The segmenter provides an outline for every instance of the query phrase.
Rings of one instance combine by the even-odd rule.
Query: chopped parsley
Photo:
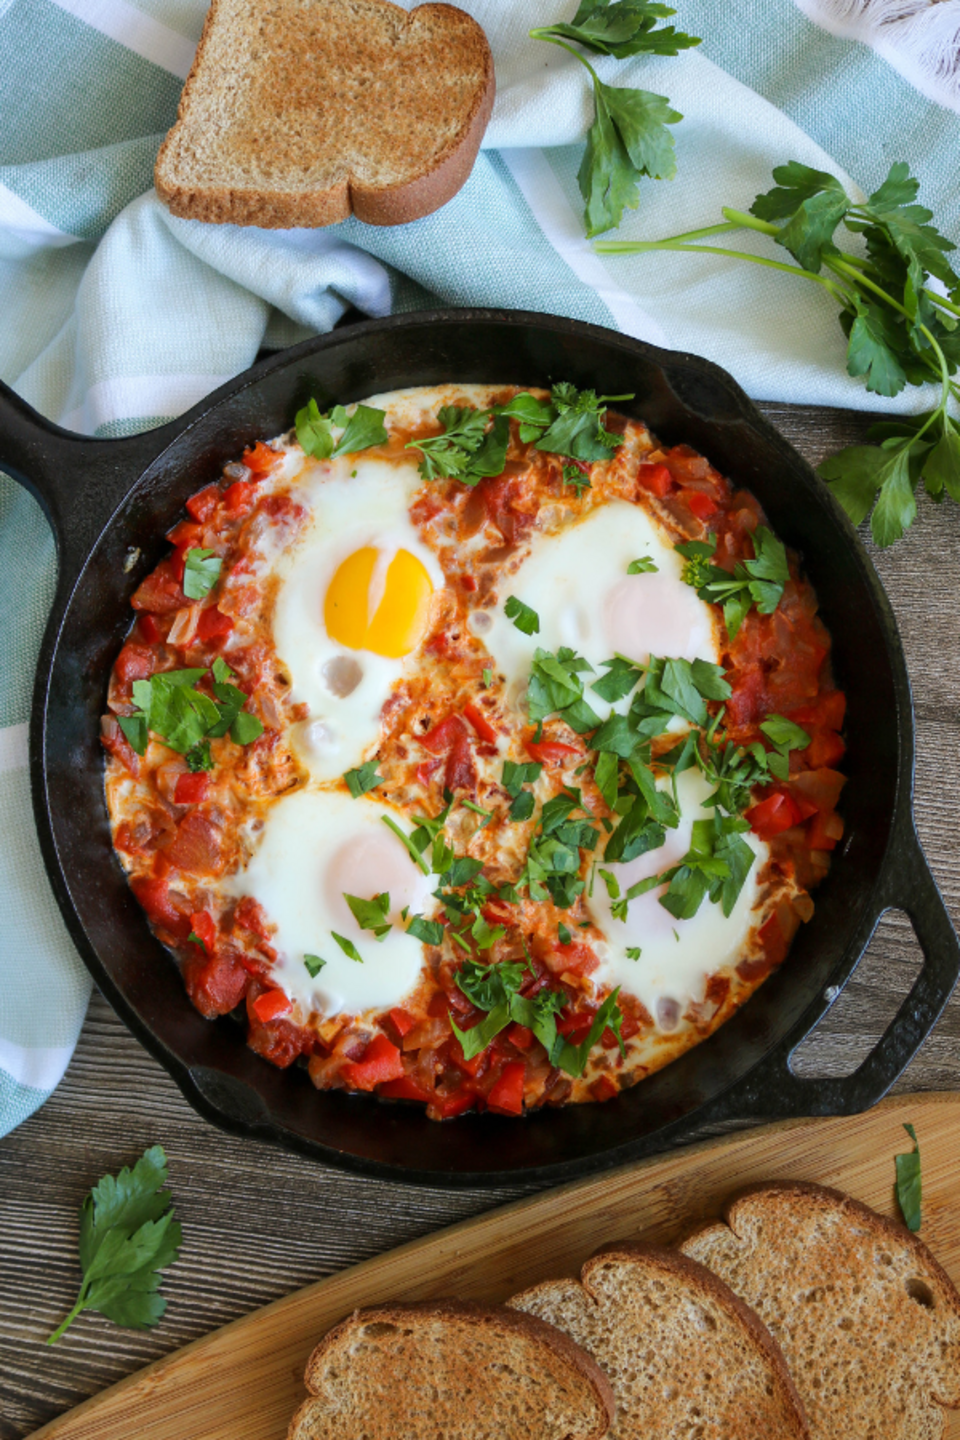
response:
[[[328,417],[322,414],[315,399],[311,398],[306,406],[297,413],[295,421],[297,440],[306,454],[319,459],[337,458],[341,455],[355,453],[375,445],[386,443],[389,439],[384,423],[386,412],[361,404],[357,405],[353,415],[349,416],[343,406],[335,406]],[[334,425],[344,431],[336,443],[332,434]]]
[[[644,556],[630,562],[627,567],[627,574],[630,575],[650,573],[659,573],[659,568],[652,558],[648,556]]]
[[[348,958],[357,963],[363,963],[362,957],[352,941],[336,932],[331,931],[332,937],[342,951]]]
[[[145,755],[150,731],[158,735],[168,747],[182,754],[195,756],[193,762],[187,761],[191,769],[212,769],[207,740],[229,734],[236,744],[247,745],[264,732],[262,723],[243,709],[248,696],[229,682],[235,677],[222,658],[216,657],[212,667],[214,700],[194,687],[209,672],[202,667],[156,673],[148,679],[134,680],[132,688],[133,701],[138,708],[133,716],[117,717],[126,738],[138,755]]]
[[[429,920],[422,916],[416,915],[411,918],[406,930],[406,933],[427,944],[438,947],[442,942],[445,927],[439,921]]]
[[[189,600],[202,600],[214,587],[220,575],[222,562],[212,549],[192,548],[186,552],[182,585],[184,593]]]
[[[481,478],[499,476],[503,472],[509,438],[509,424],[506,418],[485,410],[445,406],[438,411],[438,418],[443,429],[438,436],[418,438],[407,443],[406,448],[420,450],[419,472],[424,479],[453,478],[474,487]],[[486,428],[492,419],[491,429]]]
[[[327,963],[324,959],[316,955],[307,953],[303,956],[304,965],[311,978],[316,978],[320,971]]]
[[[528,636],[539,633],[540,623],[538,613],[516,597],[512,595],[507,598],[504,607],[504,612],[507,618],[512,620],[516,628]]]
[[[790,575],[784,547],[780,540],[764,527],[759,526],[752,537],[756,558],[737,562],[732,573],[710,563],[717,544],[715,535],[709,542],[695,541],[679,544],[675,548],[687,561],[681,578],[696,589],[699,599],[723,606],[724,619],[730,639],[735,639],[744,618],[754,605],[760,614],[771,614],[776,610]]]
[[[364,763],[360,767],[346,771],[343,778],[352,797],[356,799],[383,783],[383,777],[378,774],[378,762],[375,760]]]
[[[906,1226],[913,1233],[921,1228],[921,1203],[922,1199],[921,1168],[919,1146],[914,1126],[905,1122],[904,1128],[914,1143],[913,1151],[895,1155],[896,1185],[898,1204]]]
[[[377,940],[383,940],[391,928],[391,924],[387,917],[390,909],[390,897],[388,892],[381,893],[368,900],[344,892],[344,897],[354,917],[361,929],[370,930]]]

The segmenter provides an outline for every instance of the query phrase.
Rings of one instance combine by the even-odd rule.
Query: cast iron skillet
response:
[[[894,618],[873,569],[840,507],[801,457],[771,428],[728,375],[703,359],[665,351],[577,321],[521,312],[464,310],[423,313],[356,325],[281,353],[233,380],[177,421],[131,439],[83,439],[48,424],[8,390],[0,391],[0,465],[32,490],[52,523],[59,547],[59,583],[42,650],[32,714],[30,766],[41,849],[68,929],[99,986],[132,1030],[169,1071],[197,1111],[227,1130],[267,1139],[357,1171],[420,1183],[491,1185],[518,1180],[559,1181],[681,1143],[702,1125],[859,1112],[881,1099],[939,1017],[960,972],[960,948],[918,843],[912,818],[913,726],[909,685]],[[248,443],[283,432],[311,394],[324,406],[410,385],[455,381],[546,385],[562,379],[609,394],[637,393],[625,410],[644,419],[665,443],[688,442],[761,500],[778,535],[801,553],[833,636],[835,674],[848,696],[849,783],[842,802],[848,837],[816,899],[816,914],[797,936],[787,962],[712,1039],[610,1103],[543,1111],[520,1121],[485,1115],[434,1124],[417,1108],[314,1090],[304,1070],[279,1071],[249,1050],[234,1020],[205,1021],[190,1004],[170,955],[152,935],[111,850],[98,734],[108,674],[131,619],[128,597],[165,551],[164,537],[188,495],[212,480]],[[858,1070],[844,1079],[808,1081],[791,1073],[789,1056],[847,982],[883,912],[891,906],[909,913],[923,949],[924,966],[888,1031]]]

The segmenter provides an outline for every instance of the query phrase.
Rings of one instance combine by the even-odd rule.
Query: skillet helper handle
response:
[[[911,815],[907,815],[888,860],[866,935],[872,936],[882,915],[889,909],[902,909],[910,920],[924,958],[921,970],[890,1025],[865,1060],[849,1076],[823,1079],[799,1077],[790,1068],[790,1056],[804,1036],[791,1035],[763,1067],[763,1075],[750,1104],[751,1118],[810,1117],[860,1113],[874,1106],[889,1090],[921,1046],[949,1000],[960,975],[960,943],[917,836]]]
[[[178,422],[123,439],[96,439],[75,434],[49,422],[6,385],[0,382],[0,470],[22,484],[39,502],[54,531],[57,544],[61,586],[72,585],[100,534],[138,476],[166,447],[178,427]]]

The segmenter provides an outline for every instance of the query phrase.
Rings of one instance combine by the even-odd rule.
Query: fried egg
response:
[[[370,799],[310,786],[280,798],[268,811],[254,854],[224,887],[235,896],[249,895],[259,902],[277,929],[271,942],[279,953],[269,978],[303,1010],[303,1019],[312,1011],[330,1015],[387,1009],[399,1003],[417,984],[423,962],[423,943],[406,933],[401,913],[406,907],[411,915],[429,913],[437,906],[430,893],[434,882],[417,867],[400,838],[381,820],[385,813],[407,834],[414,828],[403,815]],[[389,894],[391,928],[382,940],[359,926],[346,900],[345,893],[368,901],[380,893]],[[335,932],[355,946],[362,962],[349,958],[333,937]],[[324,961],[315,978],[308,971],[305,955]]]
[[[271,628],[279,657],[290,673],[292,701],[308,706],[308,718],[293,727],[289,739],[313,780],[330,780],[359,764],[379,739],[382,707],[427,631],[432,596],[445,585],[437,557],[421,542],[409,517],[410,500],[422,483],[414,459],[399,463],[361,455],[320,462],[306,461],[297,491],[312,513],[296,544],[278,558],[274,570],[279,585]]]
[[[758,875],[769,853],[768,846],[751,832],[742,835],[756,857],[729,918],[724,916],[720,906],[704,899],[694,917],[679,921],[659,902],[667,887],[663,885],[630,901],[625,922],[614,918],[611,899],[602,877],[596,877],[586,905],[591,918],[604,936],[605,944],[596,946],[602,962],[592,978],[604,988],[619,986],[639,999],[662,1030],[672,1030],[689,1004],[703,999],[707,976],[739,961],[750,930],[760,917],[755,911],[760,891]],[[600,865],[614,876],[623,895],[633,884],[679,864],[690,847],[693,821],[708,818],[714,813],[703,805],[713,789],[699,772],[691,768],[676,778],[681,821],[676,829],[666,831],[665,845],[622,864]],[[627,950],[640,950],[639,958],[631,958]]]
[[[489,649],[512,697],[521,698],[537,647],[555,653],[562,645],[576,650],[598,673],[585,676],[587,700],[602,719],[612,708],[588,687],[603,673],[602,662],[618,654],[643,663],[652,655],[718,662],[719,649],[711,610],[681,578],[684,562],[642,506],[616,500],[594,508],[583,520],[555,533],[539,535],[516,575],[504,580],[497,609],[474,612],[470,627]],[[527,636],[505,615],[503,605],[511,594],[537,613],[540,631]],[[657,569],[629,575],[631,561],[649,559]]]

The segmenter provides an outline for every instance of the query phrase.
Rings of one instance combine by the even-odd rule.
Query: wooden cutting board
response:
[[[302,1377],[309,1351],[326,1330],[356,1307],[396,1299],[418,1299],[447,1295],[497,1302],[550,1275],[576,1274],[582,1261],[603,1243],[628,1237],[671,1243],[696,1220],[716,1215],[726,1194],[749,1182],[768,1179],[807,1179],[841,1188],[887,1215],[896,1215],[894,1154],[911,1148],[901,1124],[912,1121],[921,1142],[924,1222],[920,1233],[957,1284],[960,1278],[960,1094],[925,1094],[888,1100],[866,1115],[819,1121],[791,1121],[691,1147],[544,1193],[451,1227],[321,1281],[233,1323],[147,1367],[35,1432],[34,1440],[246,1440],[283,1440],[291,1414],[304,1396]],[[960,1412],[951,1414],[945,1434],[960,1440]]]

